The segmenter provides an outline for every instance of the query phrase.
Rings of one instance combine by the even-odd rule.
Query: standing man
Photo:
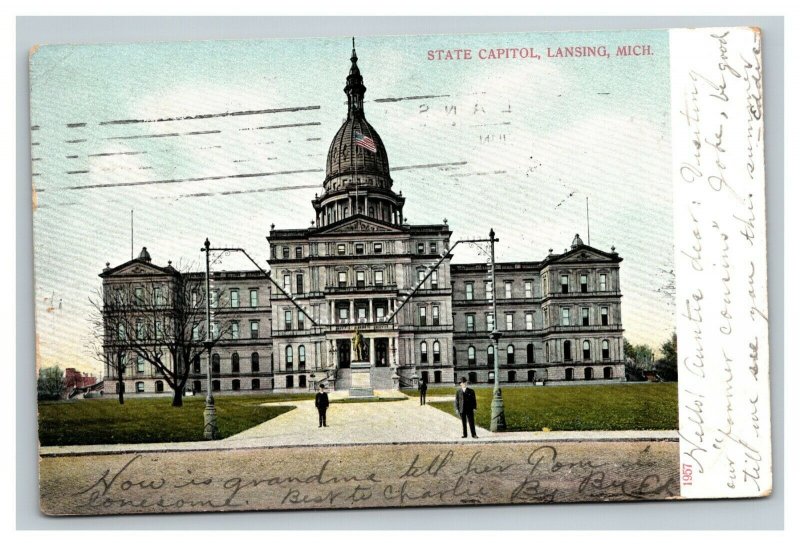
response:
[[[476,395],[472,389],[467,387],[467,379],[461,376],[460,383],[460,388],[457,390],[455,400],[455,408],[461,417],[463,434],[462,438],[467,438],[467,423],[468,421],[472,438],[477,438],[474,420],[474,412],[477,408]]]
[[[325,386],[321,383],[319,386],[319,391],[316,395],[315,400],[315,406],[317,409],[319,416],[319,427],[327,427],[326,418],[326,414],[329,403],[328,395],[325,391]]]
[[[419,382],[418,388],[420,401],[420,405],[426,405],[426,399],[427,385],[424,378],[421,378]]]

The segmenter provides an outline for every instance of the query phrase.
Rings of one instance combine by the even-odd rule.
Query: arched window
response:
[[[155,391],[161,393],[159,392],[164,392],[164,386],[163,381],[159,380],[158,379],[155,383]]]
[[[285,359],[286,369],[291,369],[293,366],[293,350],[291,346],[290,345],[286,347],[285,352]]]
[[[238,352],[234,352],[231,357],[231,363],[232,373],[239,373],[240,369],[240,360]]]
[[[258,379],[252,379],[251,382],[251,390],[260,390],[261,386],[260,385],[260,380]]]
[[[469,346],[468,349],[468,365],[471,366],[475,366],[476,362],[475,354],[475,350],[474,346]]]
[[[477,373],[475,372],[469,372],[468,375],[468,381],[473,384],[477,383]]]
[[[235,391],[239,391],[240,389],[240,381],[239,379],[236,379],[232,380],[232,390]]]
[[[565,371],[565,380],[566,380],[570,381],[574,379],[574,372],[573,368],[566,368]]]
[[[288,374],[285,378],[285,384],[287,389],[289,388],[293,388],[294,386],[294,376]]]
[[[533,363],[534,363],[534,346],[532,343],[528,343],[526,347],[526,360],[528,364]]]
[[[306,377],[305,375],[301,375],[299,376],[298,387],[303,388],[304,388],[307,386],[307,382]]]
[[[507,347],[507,364],[515,364],[514,346],[510,344]]]
[[[583,360],[590,360],[590,344],[588,340],[584,340],[582,346],[582,352]]]
[[[602,358],[605,359],[609,359],[610,357],[609,344],[608,340],[603,340],[602,343]]]
[[[585,380],[589,380],[593,379],[593,369],[590,367],[586,367],[584,370],[584,378]]]
[[[423,340],[420,345],[420,353],[421,357],[420,359],[421,363],[428,363],[427,343]]]
[[[434,341],[433,346],[433,363],[437,363],[441,362],[440,349],[440,344],[438,341]]]
[[[201,373],[201,359],[199,354],[196,354],[193,358],[193,373],[197,374]]]
[[[213,380],[212,383],[212,391],[220,391],[220,381],[218,380]]]
[[[214,353],[212,356],[212,373],[216,373],[216,374],[220,373],[220,357],[218,353]]]
[[[487,363],[489,367],[494,366],[494,346],[490,344],[487,348]]]
[[[251,355],[251,371],[254,372],[258,372],[260,367],[259,360],[259,353],[254,351]]]
[[[613,376],[613,371],[611,367],[604,367],[603,370],[603,375],[604,379],[611,379]]]
[[[516,372],[514,371],[509,371],[508,374],[508,382],[511,383],[516,381]]]
[[[298,352],[299,368],[301,369],[305,369],[306,363],[306,353],[304,345],[300,345],[298,348]]]
[[[563,360],[566,361],[570,361],[572,360],[571,349],[571,341],[566,339],[563,343]]]

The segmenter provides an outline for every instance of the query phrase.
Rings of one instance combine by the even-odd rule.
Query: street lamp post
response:
[[[493,432],[501,431],[506,429],[506,424],[504,412],[504,404],[501,391],[499,377],[499,362],[498,341],[501,335],[498,329],[498,322],[496,296],[495,253],[494,247],[496,242],[495,233],[492,227],[489,234],[491,253],[490,257],[491,261],[491,276],[492,292],[493,314],[493,327],[490,336],[493,344],[494,360],[494,381],[493,396],[491,406],[491,415],[490,430]]]
[[[207,352],[207,394],[204,412],[204,438],[207,440],[213,440],[218,439],[219,435],[214,398],[212,392],[212,352],[213,342],[211,338],[211,321],[210,300],[211,296],[210,287],[210,243],[207,237],[202,250],[205,252],[206,264],[206,336],[204,345]]]

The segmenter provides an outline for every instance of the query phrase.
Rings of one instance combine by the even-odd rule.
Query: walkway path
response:
[[[39,452],[43,455],[89,453],[232,449],[243,448],[293,446],[320,446],[368,444],[446,443],[505,442],[607,440],[678,440],[677,431],[605,431],[515,432],[493,433],[477,426],[478,439],[461,439],[461,422],[457,417],[427,405],[421,406],[417,397],[402,400],[353,403],[332,403],[327,414],[328,427],[319,428],[317,413],[312,400],[270,403],[265,405],[293,405],[295,409],[228,438],[216,441],[84,446],[42,447]],[[395,391],[377,391],[376,395],[383,398],[396,398],[403,395]],[[430,396],[428,402],[452,401],[452,397]],[[332,393],[332,399],[339,398],[338,393]]]

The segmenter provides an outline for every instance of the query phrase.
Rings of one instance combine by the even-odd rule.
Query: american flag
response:
[[[374,153],[377,151],[376,146],[373,140],[369,137],[365,136],[358,132],[354,132],[355,141],[355,145],[359,146],[370,151]]]

